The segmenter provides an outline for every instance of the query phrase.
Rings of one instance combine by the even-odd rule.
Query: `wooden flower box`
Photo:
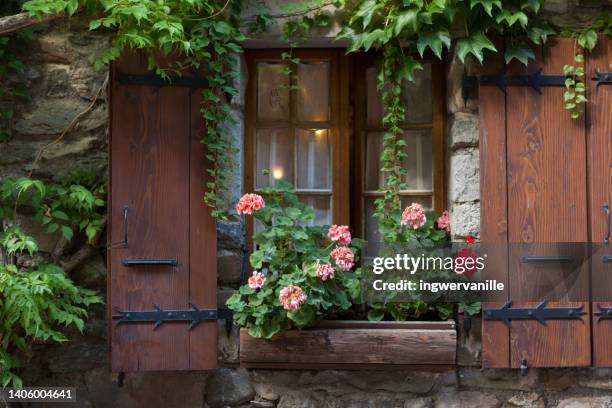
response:
[[[291,331],[266,339],[251,337],[246,329],[240,331],[240,363],[243,368],[314,369],[409,368],[444,369],[455,364],[456,356],[456,326],[454,321],[436,322],[411,321],[407,322],[331,321],[326,321],[314,328]]]

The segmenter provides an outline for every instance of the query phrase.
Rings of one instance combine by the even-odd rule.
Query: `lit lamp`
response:
[[[272,173],[273,177],[275,180],[279,180],[283,178],[283,169],[280,167],[274,167]]]

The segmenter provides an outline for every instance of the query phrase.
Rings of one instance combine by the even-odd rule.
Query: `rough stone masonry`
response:
[[[463,407],[478,408],[503,407],[612,408],[612,369],[550,369],[532,370],[524,377],[516,370],[480,370],[480,321],[459,322],[458,367],[447,372],[405,371],[276,371],[238,369],[237,329],[228,336],[220,323],[218,352],[221,369],[209,372],[180,372],[127,374],[120,388],[117,376],[110,373],[107,362],[105,306],[94,309],[83,334],[71,333],[72,341],[62,345],[36,346],[34,352],[24,358],[24,382],[30,385],[76,386],[80,406],[89,407],[315,407]],[[93,72],[92,62],[108,42],[108,37],[88,32],[82,22],[73,21],[44,28],[36,37],[28,53],[26,78],[31,96],[28,102],[16,106],[16,115],[10,127],[12,141],[0,145],[0,175],[25,175],[38,149],[56,138],[77,113],[85,109],[104,82],[107,72]],[[474,67],[464,67],[451,53],[447,60],[447,165],[448,205],[452,212],[453,231],[456,236],[478,235],[479,211],[478,122],[476,98],[464,101],[461,95],[461,76]],[[94,171],[99,177],[107,177],[108,105],[104,94],[95,107],[65,139],[45,152],[34,174],[45,177],[60,177],[77,168]],[[246,264],[244,227],[239,220],[218,224],[218,277],[220,306],[239,283]],[[588,21],[604,2],[558,1],[547,1],[547,11],[555,23],[566,25]],[[104,253],[95,254],[78,268],[72,276],[79,284],[104,292],[106,287],[106,269]],[[51,253],[60,237],[37,230],[33,221],[24,215],[22,222],[39,241],[43,252]],[[232,129],[236,145],[242,146],[244,93],[232,100],[233,114],[238,123]],[[242,194],[242,163],[238,168],[231,194],[234,201]],[[244,71],[238,86],[244,91],[246,75]]]

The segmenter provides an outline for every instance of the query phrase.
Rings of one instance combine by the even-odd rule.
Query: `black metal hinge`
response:
[[[596,87],[597,88],[601,85],[612,85],[612,72],[602,72],[596,71],[596,76],[592,78],[592,80],[597,82]]]
[[[167,80],[158,75],[154,74],[126,74],[120,73],[116,75],[118,81],[123,84],[157,86],[176,86],[194,88],[203,88],[208,86],[208,81],[206,77],[192,76],[170,76]]]
[[[155,322],[154,330],[166,322],[175,321],[186,321],[191,322],[187,330],[190,330],[197,326],[200,322],[221,319],[225,319],[226,323],[226,328],[229,332],[233,323],[231,311],[227,309],[218,310],[216,309],[201,309],[190,302],[191,309],[175,310],[165,310],[155,304],[153,306],[154,310],[136,311],[123,311],[116,309],[117,314],[112,316],[113,319],[119,319],[118,324],[127,323],[150,322]]]
[[[546,301],[543,301],[534,308],[511,308],[512,301],[508,301],[505,305],[498,309],[487,309],[483,310],[483,318],[489,320],[503,320],[509,328],[512,320],[538,320],[541,324],[546,325],[546,320],[557,319],[573,319],[582,320],[581,316],[587,314],[582,310],[584,306],[572,307],[564,307],[546,308]]]
[[[598,312],[594,312],[594,316],[598,316],[598,321],[602,320],[603,319],[612,319],[612,307],[604,307],[599,304],[598,305]]]
[[[563,75],[546,75],[542,74],[542,69],[531,74],[523,75],[508,75],[502,74],[494,75],[464,76],[463,81],[463,98],[467,100],[470,91],[475,89],[479,86],[495,86],[504,92],[508,86],[517,86],[530,87],[541,94],[542,92],[542,87],[559,86],[564,86],[567,77]]]

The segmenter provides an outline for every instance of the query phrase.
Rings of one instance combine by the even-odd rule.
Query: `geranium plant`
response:
[[[239,214],[252,215],[260,227],[253,239],[254,250],[250,257],[252,271],[247,283],[226,302],[233,312],[235,322],[242,327],[246,327],[251,336],[269,338],[282,331],[312,325],[326,316],[349,310],[354,303],[361,303],[360,292],[359,270],[354,268],[363,241],[352,238],[347,226],[313,226],[314,211],[299,201],[292,186],[285,182],[278,182],[275,187],[261,190],[260,194],[245,194],[235,207]]]

